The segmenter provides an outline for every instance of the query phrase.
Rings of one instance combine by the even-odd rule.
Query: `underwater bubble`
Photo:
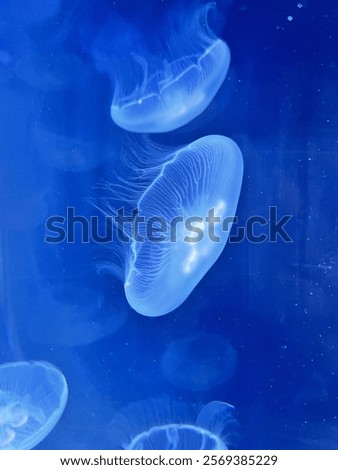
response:
[[[214,4],[207,3],[192,14],[186,11],[177,15],[176,24],[172,25],[161,50],[151,53],[145,49],[135,52],[135,45],[140,43],[139,39],[128,41],[125,46],[118,37],[113,36],[115,30],[110,22],[103,30],[97,41],[94,55],[99,66],[108,72],[114,84],[114,94],[111,107],[111,117],[117,125],[131,132],[146,133],[159,133],[171,131],[185,125],[202,113],[210,104],[225,79],[230,63],[230,51],[224,41],[216,37],[208,25],[208,12]],[[112,59],[108,45],[114,41],[120,48]],[[131,57],[128,66],[124,66],[125,57]],[[153,42],[161,44],[161,40],[158,38]]]
[[[113,417],[110,427],[110,434],[112,438],[112,447],[118,449],[137,450],[228,450],[228,441],[231,428],[236,422],[232,414],[234,407],[224,402],[214,401],[203,407],[199,411],[194,407],[178,402],[172,402],[168,400],[150,400],[150,401],[131,404]]]
[[[162,371],[167,380],[174,385],[187,390],[198,391],[205,391],[218,385],[226,383],[232,376],[236,368],[237,362],[237,355],[235,350],[227,340],[218,334],[203,332],[195,335],[174,340],[168,346],[162,359]]]
[[[31,449],[44,439],[54,427],[60,418],[67,403],[68,393],[67,383],[62,373],[54,366],[46,362],[14,362],[2,364],[0,368],[0,450],[9,449],[16,450]]]
[[[133,309],[146,316],[158,316],[166,314],[180,306],[220,256],[226,244],[237,205],[242,181],[243,165],[241,152],[236,144],[230,139],[216,134],[199,139],[188,145],[170,150],[148,143],[146,150],[137,148],[140,170],[128,189],[125,185],[120,193],[113,185],[106,188],[113,190],[101,201],[107,214],[116,214],[117,236],[121,235],[121,219],[115,207],[123,208],[128,200],[137,215],[129,225],[128,237],[115,242],[112,246],[112,253],[122,258],[122,267],[107,262],[107,268],[122,279],[127,299]],[[211,219],[220,221],[214,225],[214,233],[210,235]],[[115,199],[112,205],[111,199]]]

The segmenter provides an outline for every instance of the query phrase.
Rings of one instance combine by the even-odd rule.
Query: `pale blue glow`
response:
[[[207,14],[212,4],[206,4],[192,15],[186,13],[178,26],[172,30],[167,45],[161,56],[134,56],[134,66],[123,76],[115,78],[115,91],[111,108],[111,117],[117,125],[131,132],[146,133],[158,133],[171,131],[183,126],[201,114],[210,104],[225,79],[230,63],[230,50],[223,40],[217,38],[208,26]],[[127,92],[129,82],[137,80],[132,92]],[[132,49],[125,52],[123,56],[130,56]],[[128,75],[132,74],[132,80]]]
[[[93,289],[89,289],[77,286],[77,298],[73,297],[72,285],[59,283],[39,290],[39,303],[30,315],[27,332],[31,340],[40,344],[76,347],[90,344],[114,333],[123,325],[127,317],[127,305],[121,300],[114,297],[113,306],[107,305],[103,296]]]
[[[168,381],[177,387],[193,391],[204,391],[225,383],[232,377],[236,369],[237,361],[237,356],[236,352],[230,343],[220,335],[203,331],[203,332],[177,339],[169,343],[163,356],[161,364],[162,373]]]
[[[147,220],[151,217],[158,216],[168,222],[168,228],[175,217],[182,216],[185,220],[189,217],[201,217],[205,220],[210,209],[214,208],[216,216],[222,220],[235,214],[242,181],[243,164],[241,152],[238,147],[231,139],[217,135],[211,135],[200,139],[186,146],[170,151],[153,146],[147,148],[148,154],[138,158],[143,168],[141,176],[134,182],[140,189],[138,195],[133,189],[130,194],[119,195],[122,201],[136,197],[134,203],[139,215]],[[143,315],[155,317],[166,314],[180,306],[219,257],[223,250],[228,239],[230,224],[227,231],[222,231],[219,223],[216,233],[220,238],[219,242],[211,241],[205,226],[203,239],[197,242],[186,241],[186,236],[193,236],[182,224],[177,226],[177,237],[175,242],[169,240],[169,233],[165,241],[155,243],[147,238],[144,223],[140,228],[139,234],[145,238],[140,242],[134,239],[128,244],[124,244],[125,269],[123,277],[126,297],[132,308]],[[156,158],[158,162],[157,166],[150,168],[150,162],[156,162]]]
[[[23,27],[29,27],[47,20],[57,14],[60,9],[61,4],[61,0],[50,0],[41,2],[40,0],[32,0],[28,2],[21,0],[17,0],[14,2],[11,0],[1,0],[1,19],[12,21],[14,25],[20,24],[20,29]]]
[[[110,426],[113,443],[113,447],[130,450],[228,450],[227,438],[235,421],[232,415],[233,407],[225,402],[214,401],[206,405],[197,413],[193,407],[181,403],[164,400],[155,400],[151,401],[132,404],[114,416]]]
[[[50,364],[43,362],[18,362],[16,363],[6,363],[0,366],[0,450],[8,449],[16,450],[31,449],[44,439],[53,428],[61,416],[66,405],[68,394],[68,390],[65,378],[60,371]]]

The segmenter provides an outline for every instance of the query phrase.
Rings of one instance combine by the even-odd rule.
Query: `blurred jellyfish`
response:
[[[21,230],[26,231],[43,223],[48,213],[48,209],[44,194],[38,192],[34,193],[26,192],[26,196],[23,197],[24,186],[17,191],[11,190],[5,191],[6,185],[13,184],[13,180],[8,180],[1,188],[2,202],[1,207],[0,230],[8,231],[11,230]]]
[[[80,59],[74,54],[67,54],[60,51],[56,53],[46,52],[28,54],[19,60],[16,65],[15,71],[18,78],[33,88],[48,92],[71,86],[75,79],[83,72],[84,66]]]
[[[192,336],[175,340],[169,344],[162,359],[162,372],[169,382],[178,387],[189,390],[196,391],[204,391],[226,382],[231,378],[236,368],[237,358],[236,352],[229,342],[221,336],[216,334],[203,332]]]
[[[75,298],[72,285],[60,284],[39,290],[39,301],[30,314],[29,321],[27,327],[30,338],[37,343],[74,347],[87,345],[112,334],[118,330],[126,321],[128,312],[125,304],[115,297],[113,308],[107,302],[102,294],[92,289],[77,287]]]
[[[0,87],[0,103],[1,153],[0,190],[1,212],[0,229],[5,231],[20,230],[27,231],[36,226],[43,224],[48,213],[48,207],[46,198],[50,175],[37,160],[32,149],[29,130],[31,116],[32,96],[22,90],[18,91],[18,86],[14,79],[8,86]]]
[[[143,155],[138,154],[140,168],[138,175],[127,194],[124,188],[120,193],[113,184],[105,186],[112,191],[103,201],[107,213],[111,215],[114,211],[110,199],[120,200],[119,207],[123,206],[122,201],[129,200],[133,208],[134,219],[129,225],[128,237],[121,237],[121,232],[127,229],[125,224],[121,227],[121,209],[114,214],[120,244],[116,243],[112,247],[116,254],[123,258],[122,267],[107,263],[107,267],[124,282],[125,293],[129,303],[134,310],[146,316],[158,316],[166,314],[180,306],[219,257],[227,241],[232,220],[235,213],[241,187],[243,167],[242,156],[238,147],[232,140],[222,136],[211,135],[179,148],[168,150],[148,143],[147,149],[138,149]],[[214,224],[214,234],[210,237],[211,218],[219,224]]]
[[[24,27],[28,27],[39,23],[45,21],[58,13],[60,8],[61,0],[47,0],[49,1],[33,0],[27,2],[24,0],[1,0],[0,11],[1,17],[17,26]]]
[[[80,61],[74,62],[71,68],[67,64],[72,57],[64,57],[59,77],[47,74],[38,81],[32,72],[27,71],[26,80],[30,80],[32,85],[42,88],[49,87],[49,92],[44,95],[41,104],[37,109],[37,113],[31,124],[32,140],[38,155],[53,168],[57,168],[80,171],[87,171],[100,165],[108,159],[112,160],[120,153],[120,133],[118,129],[112,128],[108,109],[105,105],[106,99],[105,81],[88,65]]]
[[[230,64],[230,52],[225,42],[215,36],[208,24],[208,12],[214,3],[207,3],[191,14],[186,11],[181,15],[177,13],[176,24],[171,25],[164,47],[152,54],[146,50],[136,51],[139,38],[128,41],[125,52],[120,39],[111,32],[115,30],[110,23],[105,27],[97,41],[94,53],[97,63],[110,74],[112,80],[115,84],[114,94],[111,109],[111,117],[117,125],[131,132],[148,133],[168,132],[183,126],[201,114],[211,102],[225,79]],[[114,54],[121,59],[114,59],[107,44],[111,44],[114,40],[120,49]],[[125,68],[122,64],[122,58],[132,55],[134,63]],[[153,43],[161,43],[160,37]]]
[[[133,403],[114,416],[110,426],[113,448],[131,450],[228,450],[229,435],[235,422],[233,415],[233,406],[221,401],[214,401],[201,408],[199,412],[194,407],[186,405],[180,402],[171,402],[167,400],[155,400],[147,402]]]
[[[0,20],[0,82],[2,86],[0,90],[1,95],[0,96],[2,101],[6,92],[6,88],[2,85],[9,83],[13,77],[13,69],[15,69],[16,63],[27,55],[31,53],[32,47],[31,41],[26,33],[22,29],[16,28],[11,24]],[[0,13],[0,17],[2,20],[1,13]],[[2,105],[6,110],[7,108]]]
[[[67,403],[68,391],[66,380],[61,372],[51,364],[44,362],[18,362],[16,363],[6,363],[0,366],[0,449],[26,450],[34,447],[45,438],[54,427],[60,418]]]

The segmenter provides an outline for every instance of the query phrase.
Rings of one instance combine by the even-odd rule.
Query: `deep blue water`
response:
[[[45,244],[45,218],[56,214],[65,215],[67,206],[88,217],[98,213],[90,201],[101,178],[108,179],[127,173],[120,158],[127,134],[112,123],[109,112],[113,90],[108,75],[96,68],[92,45],[106,20],[118,14],[122,24],[134,25],[146,43],[161,34],[167,13],[175,8],[184,12],[188,5],[184,1],[136,0],[119,1],[89,0],[19,2],[7,0],[0,5],[0,219],[1,275],[0,361],[47,360],[62,370],[69,385],[68,407],[57,426],[38,447],[42,449],[113,449],[117,442],[112,420],[116,412],[135,402],[150,403],[151,399],[175,408],[178,401],[195,407],[216,400],[232,403],[237,424],[229,430],[229,447],[255,449],[338,449],[337,212],[336,196],[338,145],[337,123],[338,43],[337,31],[338,9],[335,0],[219,1],[210,21],[217,34],[226,41],[231,51],[231,66],[225,82],[207,110],[191,123],[173,132],[156,136],[158,142],[173,145],[188,143],[207,134],[223,134],[235,140],[243,152],[244,178],[237,213],[240,226],[252,215],[268,216],[270,206],[277,206],[279,215],[293,215],[286,229],[294,242],[228,243],[222,255],[179,309],[159,318],[147,318],[131,310],[125,300],[122,284],[108,273],[98,273],[97,264],[109,256],[109,250],[92,243],[82,243],[78,235],[73,243]],[[183,353],[177,340],[191,342],[189,358],[201,373],[202,387],[184,358],[175,357]],[[179,366],[168,374],[169,351]],[[213,334],[223,338],[219,346]]]

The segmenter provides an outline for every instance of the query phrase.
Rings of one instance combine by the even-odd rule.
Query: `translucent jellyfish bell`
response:
[[[115,83],[115,90],[111,107],[111,117],[117,125],[131,132],[146,133],[159,133],[171,131],[185,125],[202,113],[210,104],[225,79],[230,64],[230,51],[224,41],[216,37],[208,25],[207,16],[213,2],[201,7],[191,15],[186,10],[184,15],[177,14],[179,24],[172,25],[168,34],[168,39],[163,49],[152,54],[142,51],[137,54],[133,54],[134,63],[129,65],[122,76],[118,76],[116,70],[124,67],[114,67],[114,71],[111,75]],[[123,56],[129,55],[135,51],[129,49]],[[129,82],[134,82],[133,90]],[[161,43],[160,38],[153,42]],[[135,41],[131,42],[135,48]]]
[[[67,384],[63,374],[56,368],[47,362],[18,362],[16,363],[6,363],[0,366],[0,450],[10,449],[25,450],[33,448],[47,436],[60,418],[66,405],[68,394]]]
[[[127,243],[123,242],[119,248],[124,258],[124,269],[119,271],[114,265],[107,266],[123,279],[126,297],[133,310],[147,316],[158,316],[166,314],[180,306],[219,257],[223,250],[227,241],[233,217],[235,214],[242,181],[243,165],[241,152],[236,144],[230,139],[217,135],[211,135],[200,139],[186,146],[170,150],[148,145],[147,149],[148,155],[139,156],[141,169],[128,194],[120,194],[114,190],[112,198],[120,199],[119,208],[128,197],[138,217],[134,219]],[[215,232],[211,238],[209,231],[212,222],[209,217],[218,217],[219,223],[215,225]],[[107,213],[115,213],[107,199]]]
[[[237,362],[237,356],[236,352],[230,343],[220,335],[203,331],[203,333],[177,339],[169,343],[163,356],[161,366],[163,374],[169,382],[176,386],[187,390],[198,391],[204,391],[225,383],[231,378],[236,368]]]
[[[111,432],[113,439],[113,448],[131,450],[228,450],[228,437],[235,422],[232,414],[233,406],[221,401],[213,401],[206,405],[197,414],[194,408],[183,404],[164,400],[156,400],[154,401],[137,403],[129,405],[126,409],[115,415],[110,425]]]

